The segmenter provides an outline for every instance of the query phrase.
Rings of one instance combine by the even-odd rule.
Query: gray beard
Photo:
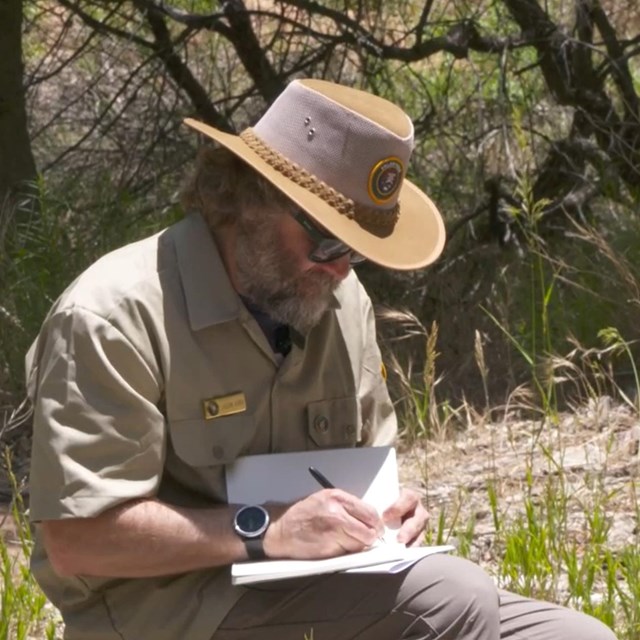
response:
[[[254,304],[278,322],[288,325],[305,336],[321,319],[330,306],[334,291],[340,282],[329,274],[322,272],[310,271],[299,273],[295,268],[294,257],[281,247],[279,240],[270,221],[261,220],[249,225],[238,224],[235,251],[238,284],[242,293]]]

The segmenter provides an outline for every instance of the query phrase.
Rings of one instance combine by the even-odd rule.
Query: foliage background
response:
[[[360,273],[379,305],[407,309],[426,324],[436,320],[439,330],[437,369],[442,390],[453,404],[463,401],[500,403],[532,374],[503,328],[537,361],[548,356],[550,348],[566,350],[569,336],[587,347],[597,345],[597,330],[613,324],[632,343],[636,333],[631,292],[607,257],[594,248],[592,229],[633,272],[637,262],[638,143],[638,52],[640,20],[634,0],[515,0],[384,2],[378,0],[206,2],[181,0],[173,4],[141,0],[25,0],[21,30],[24,66],[11,72],[9,59],[1,62],[0,79],[20,73],[29,137],[0,136],[0,187],[6,194],[1,223],[2,294],[0,387],[9,406],[22,391],[21,358],[49,304],[73,276],[104,251],[170,223],[179,216],[177,193],[198,142],[180,121],[192,115],[226,130],[239,131],[256,119],[290,79],[302,76],[322,77],[367,89],[399,102],[415,120],[417,147],[409,175],[432,195],[445,216],[450,242],[436,267],[408,274],[385,272],[369,264]],[[485,340],[488,375],[483,388],[473,355],[476,330]],[[0,130],[17,132],[24,124],[0,111]],[[425,360],[409,345],[416,376],[421,374]],[[398,328],[381,322],[381,333],[392,338]],[[3,41],[12,26],[5,21]]]

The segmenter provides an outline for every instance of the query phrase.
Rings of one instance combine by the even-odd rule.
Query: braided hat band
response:
[[[328,185],[306,170],[269,147],[258,137],[253,129],[249,127],[240,133],[240,138],[257,154],[266,162],[285,177],[306,189],[326,202],[340,213],[357,222],[370,227],[387,228],[393,229],[398,219],[400,208],[398,202],[390,209],[383,210],[358,203]]]

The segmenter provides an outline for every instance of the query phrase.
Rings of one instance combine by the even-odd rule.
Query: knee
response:
[[[494,617],[497,621],[499,617],[499,598],[497,588],[491,577],[476,564],[460,558],[443,556],[442,566],[440,570],[440,589],[450,603],[456,610],[467,613],[471,616],[479,615],[483,617]]]
[[[498,637],[500,622],[498,591],[493,581],[478,565],[454,556],[439,555],[427,557],[415,566],[407,577],[411,582],[410,588],[416,597],[411,600],[410,608],[412,613],[426,621],[444,637]]]
[[[567,618],[562,626],[563,631],[571,629],[571,636],[583,640],[617,640],[616,636],[610,628],[598,619],[587,614],[571,611]]]

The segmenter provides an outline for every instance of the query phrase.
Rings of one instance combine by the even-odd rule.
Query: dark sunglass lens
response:
[[[349,261],[352,266],[364,262],[366,258],[352,251],[350,247],[334,237],[327,236],[323,231],[319,229],[311,219],[300,211],[295,211],[292,215],[305,229],[316,243],[316,246],[309,256],[309,260],[319,263],[331,262],[340,258],[349,253],[350,253]]]
[[[326,239],[321,241],[311,253],[309,257],[312,261],[319,262],[329,262],[338,259],[351,251],[349,247],[340,241],[335,239]]]

